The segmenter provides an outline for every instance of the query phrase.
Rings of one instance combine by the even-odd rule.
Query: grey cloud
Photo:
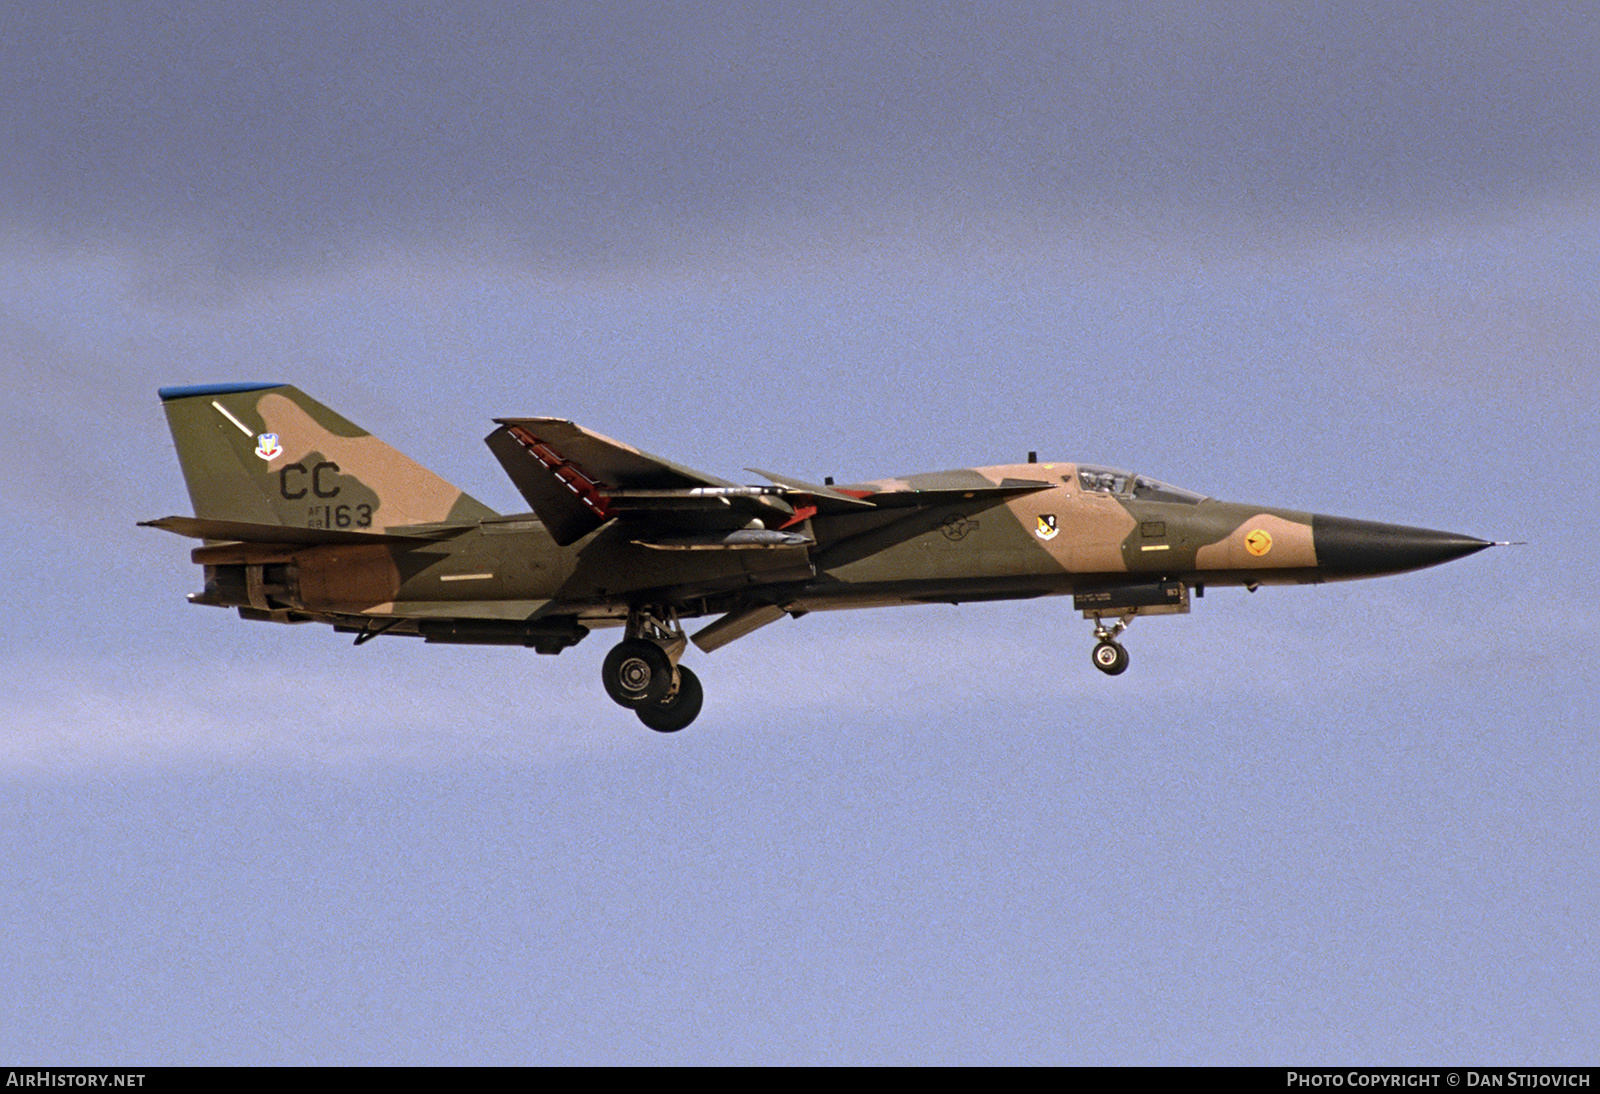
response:
[[[0,216],[51,236],[147,239],[188,231],[230,264],[311,258],[376,239],[443,240],[483,232],[522,252],[602,255],[638,249],[654,230],[843,215],[942,201],[978,207],[1215,208],[1268,216],[1309,207],[1410,212],[1537,191],[1587,189],[1594,183],[1597,30],[1591,17],[1560,4],[1345,4],[944,6],[918,13],[871,5],[623,4],[531,4],[461,13],[434,5],[259,4],[61,5],[6,17]]]

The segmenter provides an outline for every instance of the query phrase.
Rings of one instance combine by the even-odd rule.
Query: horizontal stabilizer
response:
[[[401,543],[416,543],[420,540],[443,538],[456,534],[462,528],[436,526],[417,534],[374,533],[350,530],[302,528],[282,525],[171,516],[140,522],[139,526],[156,528],[189,538],[250,543],[303,545]]]

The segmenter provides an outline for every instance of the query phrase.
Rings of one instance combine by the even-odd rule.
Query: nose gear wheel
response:
[[[1113,641],[1106,640],[1097,644],[1092,653],[1092,658],[1096,668],[1108,675],[1119,675],[1127,669],[1130,661],[1129,655],[1125,648]]]

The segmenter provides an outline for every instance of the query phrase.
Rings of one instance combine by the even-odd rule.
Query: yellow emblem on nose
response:
[[[1270,533],[1263,529],[1254,529],[1245,537],[1245,545],[1248,551],[1254,556],[1260,557],[1265,555],[1271,550],[1273,542]]]

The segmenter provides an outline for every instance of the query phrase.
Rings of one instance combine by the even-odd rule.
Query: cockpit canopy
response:
[[[1128,471],[1091,465],[1079,465],[1077,474],[1079,489],[1085,492],[1101,493],[1144,500],[1196,504],[1205,500],[1205,496],[1140,475]]]

